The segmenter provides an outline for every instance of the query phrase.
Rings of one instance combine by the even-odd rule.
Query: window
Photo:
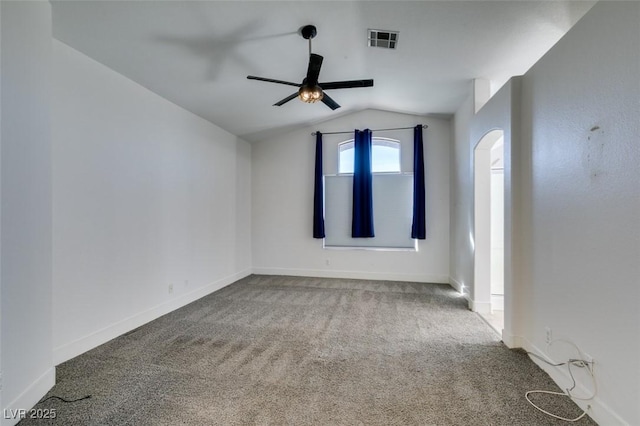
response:
[[[413,177],[411,173],[401,173],[400,140],[373,137],[372,142],[373,204],[376,237],[372,238],[351,238],[352,198],[352,179],[355,147],[353,138],[338,144],[338,175],[329,175],[324,177],[325,203],[325,234],[324,247],[331,248],[358,248],[396,250],[417,250],[417,241],[411,238],[413,187]]]
[[[351,238],[352,212],[352,175],[348,174],[341,175],[325,176],[325,236],[324,247],[339,248],[358,248],[404,250],[417,250],[416,240],[411,239],[413,187],[413,174],[380,173],[373,176],[373,203],[375,234],[374,238]]]
[[[392,139],[378,138],[372,138],[372,173],[401,173],[400,160],[400,142]],[[343,142],[339,145],[338,174],[353,174],[354,160],[354,139]]]

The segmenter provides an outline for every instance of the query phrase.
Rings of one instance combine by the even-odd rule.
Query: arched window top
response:
[[[393,139],[373,137],[372,142],[372,173],[397,173],[401,172],[400,161],[400,142]],[[338,174],[349,174],[354,172],[354,140],[350,139],[339,144]]]

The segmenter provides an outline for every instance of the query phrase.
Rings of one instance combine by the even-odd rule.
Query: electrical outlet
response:
[[[328,266],[330,265],[330,259],[326,258],[328,259],[325,259],[325,265]]]
[[[547,344],[550,344],[552,340],[552,330],[549,326],[545,327],[545,340]]]
[[[173,284],[169,284],[168,287],[168,293],[171,294],[173,293],[174,288]]]

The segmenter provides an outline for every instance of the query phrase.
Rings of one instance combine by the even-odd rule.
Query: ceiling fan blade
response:
[[[340,81],[334,82],[319,83],[317,84],[324,90],[341,89],[350,88],[371,87],[375,84],[373,79],[365,79],[367,80],[362,80]]]
[[[310,54],[307,76],[305,80],[305,83],[310,86],[314,86],[317,85],[320,71],[323,59],[323,57],[314,53]]]
[[[298,92],[297,92],[281,100],[273,105],[274,106],[281,106],[286,103],[290,101],[298,96]]]
[[[252,80],[256,80],[268,82],[282,84],[298,87],[302,86],[301,85],[301,84],[290,82],[279,80],[264,78],[250,75],[246,78]]]
[[[322,102],[326,105],[333,110],[340,108],[340,105],[336,102],[329,96],[325,93],[323,95]]]

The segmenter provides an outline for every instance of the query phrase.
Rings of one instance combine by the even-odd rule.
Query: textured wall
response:
[[[505,204],[512,203],[512,223],[508,224],[509,209],[505,210],[505,263],[506,341],[560,360],[579,356],[572,343],[596,360],[597,398],[589,402],[592,416],[602,424],[639,424],[640,372],[636,366],[640,353],[640,316],[638,312],[640,264],[640,181],[639,98],[640,4],[628,2],[600,2],[530,70],[497,93],[475,117],[470,114],[470,100],[456,113],[454,166],[452,181],[454,197],[452,239],[459,256],[452,256],[452,279],[466,283],[473,271],[473,245],[464,239],[471,228],[466,221],[473,204],[470,162],[475,142],[487,131],[511,123],[511,137],[505,131]],[[591,393],[590,379],[581,370],[578,374],[578,392],[585,396]],[[548,371],[561,386],[570,385],[567,377],[556,368]],[[572,344],[557,342],[547,347],[545,327],[550,327],[554,338],[569,340]],[[513,160],[511,182],[507,180],[509,156]],[[509,240],[512,244],[512,261],[508,261]],[[506,237],[510,226],[513,230],[511,241]]]
[[[523,190],[530,216],[523,228],[526,243],[524,247],[531,273],[527,275],[531,308],[527,338],[540,348],[544,347],[544,327],[551,327],[555,336],[571,339],[596,360],[599,385],[599,399],[629,424],[640,424],[640,370],[636,367],[640,354],[640,316],[637,305],[640,295],[640,167],[640,59],[640,4],[633,2],[602,2],[597,5],[539,62],[524,76],[522,90],[523,126],[522,145],[529,158],[527,174],[530,182]],[[549,349],[552,353],[563,350],[559,344]]]

